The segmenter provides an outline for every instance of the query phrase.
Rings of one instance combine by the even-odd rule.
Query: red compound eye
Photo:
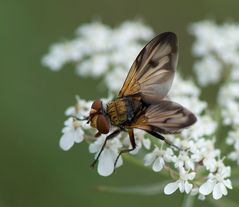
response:
[[[109,132],[110,126],[108,119],[103,115],[98,115],[96,126],[97,124],[97,127],[98,131],[103,134],[107,134]]]
[[[91,108],[97,110],[95,111],[99,111],[102,107],[102,101],[98,99],[99,100],[95,100],[92,105]]]

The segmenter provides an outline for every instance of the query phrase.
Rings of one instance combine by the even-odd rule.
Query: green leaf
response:
[[[144,196],[149,195],[154,195],[163,193],[164,187],[169,181],[165,181],[158,183],[154,184],[137,186],[119,187],[100,186],[96,187],[97,190],[104,192],[114,193],[125,194],[146,195]]]
[[[207,199],[216,207],[238,207],[238,203],[236,203],[236,202],[229,199],[224,198],[219,200],[215,200],[212,198]]]

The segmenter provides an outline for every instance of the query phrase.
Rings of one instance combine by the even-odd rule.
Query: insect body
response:
[[[109,116],[112,125],[119,126],[123,125],[132,121],[132,120],[142,107],[143,106],[141,101],[138,99],[130,97],[123,97],[110,102],[110,103],[107,104],[107,113]]]
[[[161,139],[168,143],[170,143],[161,134],[178,133],[182,129],[196,123],[196,118],[194,114],[179,104],[178,104],[167,99],[166,96],[172,84],[176,68],[178,57],[178,44],[176,35],[171,32],[166,32],[161,34],[160,34],[150,41],[141,51],[134,62],[116,99],[111,101],[105,106],[103,104],[101,100],[96,100],[92,105],[89,117],[86,118],[93,128],[98,130],[96,137],[102,134],[109,134],[112,125],[117,129],[107,136],[101,150],[92,165],[93,167],[95,165],[108,140],[113,138],[119,134],[122,130],[128,132],[129,137],[132,147],[121,151],[116,159],[115,164],[122,153],[131,151],[135,149],[136,145],[134,137],[133,129],[137,128],[145,131],[157,138]]]

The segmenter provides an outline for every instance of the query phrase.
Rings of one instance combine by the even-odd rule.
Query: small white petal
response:
[[[102,176],[108,176],[112,174],[114,170],[114,160],[112,158],[115,156],[112,156],[112,152],[110,150],[106,149],[102,152],[102,153],[99,159],[98,168],[97,166],[98,173]]]
[[[83,141],[84,132],[83,131],[81,128],[78,128],[74,130],[74,135],[73,133],[74,139],[74,141],[77,143],[79,143]]]
[[[71,116],[74,115],[74,114],[76,110],[75,111],[75,107],[72,106],[68,108],[67,108],[65,112],[66,117],[67,116]]]
[[[231,180],[227,179],[228,180],[224,180],[223,182],[226,187],[230,189],[232,189],[232,185]]]
[[[206,182],[200,186],[199,191],[202,195],[208,195],[212,192],[215,185],[215,182],[209,181]]]
[[[223,194],[222,194],[221,190],[220,185],[218,182],[214,187],[213,192],[213,198],[217,200],[221,198]]]
[[[227,195],[228,193],[226,188],[223,183],[219,183],[220,188],[223,195]]]
[[[179,189],[182,194],[185,190],[184,180],[183,182],[183,180],[179,180],[178,183]]]
[[[192,184],[187,181],[185,181],[185,192],[188,194],[191,190],[193,186]]]
[[[73,146],[74,142],[74,138],[72,133],[70,132],[63,134],[60,140],[59,144],[62,149],[66,151],[68,150]]]
[[[73,122],[73,118],[71,117],[65,121],[64,124],[66,126],[72,126]]]
[[[89,145],[89,152],[92,153],[96,153],[98,154],[102,147],[105,140],[105,137],[102,136],[100,137],[94,142]]]
[[[149,150],[151,146],[151,142],[150,139],[143,139],[142,142],[144,147]]]
[[[148,166],[152,164],[155,159],[155,157],[156,157],[154,153],[152,152],[153,153],[146,154],[144,158],[144,162],[145,166]]]
[[[164,160],[160,157],[158,157],[154,162],[152,168],[155,172],[158,172],[162,170],[164,165]]]
[[[95,153],[99,151],[100,149],[97,143],[91,143],[89,146],[89,152],[91,153]]]
[[[167,195],[169,195],[175,192],[178,188],[178,181],[175,182],[167,184],[164,188],[164,193]]]

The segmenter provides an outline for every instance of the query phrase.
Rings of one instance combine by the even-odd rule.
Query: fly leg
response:
[[[125,149],[121,151],[120,152],[117,157],[114,163],[114,170],[116,167],[116,165],[119,158],[123,153],[127,153],[134,150],[136,147],[135,139],[134,136],[133,129],[129,130],[128,132],[130,140],[130,141],[132,148],[128,149]]]
[[[116,130],[106,137],[104,142],[101,148],[99,153],[98,154],[96,158],[91,165],[91,168],[95,168],[94,167],[98,160],[106,145],[107,141],[115,137],[120,133],[121,129],[116,129]]]
[[[151,134],[153,136],[162,140],[169,145],[174,147],[179,150],[183,150],[181,148],[175,145],[170,141],[168,140],[163,136],[162,135],[152,131],[147,131],[147,133]]]

